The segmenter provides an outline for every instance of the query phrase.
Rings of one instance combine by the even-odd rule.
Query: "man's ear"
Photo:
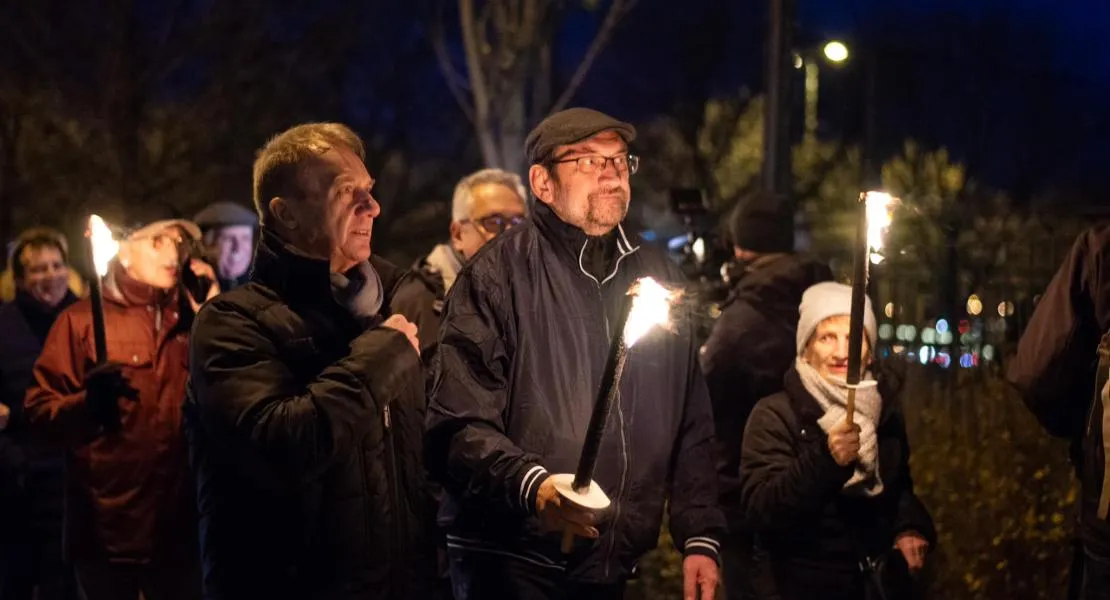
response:
[[[550,205],[554,198],[554,187],[555,183],[550,173],[546,167],[538,164],[533,164],[529,170],[529,182],[533,195],[538,199],[546,204]]]
[[[290,230],[294,230],[298,227],[295,213],[288,200],[281,197],[273,197],[269,203],[269,210],[274,219],[284,228]]]
[[[452,221],[450,224],[450,239],[452,247],[456,250],[460,250],[462,239],[462,226],[459,222]]]

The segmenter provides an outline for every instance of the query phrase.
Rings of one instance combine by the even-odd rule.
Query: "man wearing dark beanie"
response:
[[[745,574],[750,572],[751,536],[743,521],[740,509],[739,463],[743,432],[749,413],[759,400],[781,390],[784,376],[796,357],[795,335],[802,292],[814,284],[832,279],[830,267],[812,257],[793,253],[793,217],[784,198],[764,193],[757,193],[740,200],[727,225],[735,257],[731,280],[732,289],[705,345],[701,348],[700,359],[713,406],[716,430],[720,501],[729,524],[729,535],[722,547],[725,589],[729,600],[747,597]]]

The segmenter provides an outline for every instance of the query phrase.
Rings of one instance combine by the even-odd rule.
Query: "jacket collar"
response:
[[[610,273],[599,281],[586,269],[584,261],[588,245],[600,243],[601,238],[589,236],[579,228],[562,221],[552,209],[541,201],[536,201],[533,212],[533,219],[539,232],[556,245],[560,252],[560,256],[575,265],[580,272],[601,284],[606,282],[615,276],[623,259],[640,248],[630,242],[623,228],[620,224],[609,235],[615,236],[617,253]]]
[[[328,260],[312,257],[285,242],[274,233],[264,229],[256,253],[250,279],[274,290],[284,298],[297,299],[318,303],[325,302],[336,304],[331,292],[330,264]],[[371,256],[370,263],[381,279],[386,305],[404,275],[404,271],[384,260]]]
[[[179,287],[163,290],[141,282],[130,276],[122,265],[117,261],[113,261],[110,266],[109,272],[104,281],[105,298],[124,306],[157,306],[164,307],[172,305],[178,300]]]

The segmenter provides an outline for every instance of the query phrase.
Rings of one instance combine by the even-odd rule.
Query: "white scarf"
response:
[[[463,267],[463,265],[460,255],[450,246],[446,244],[441,244],[436,246],[426,259],[427,264],[439,272],[443,279],[445,291],[450,290],[459,273]]]
[[[876,386],[857,389],[853,422],[860,427],[860,459],[856,464],[854,474],[843,487],[844,493],[877,497],[884,489],[879,473],[877,427],[882,408],[882,399]],[[825,378],[799,356],[796,360],[796,369],[805,388],[826,412],[817,422],[826,433],[832,428],[846,419],[847,415],[846,409],[848,390],[845,383]]]

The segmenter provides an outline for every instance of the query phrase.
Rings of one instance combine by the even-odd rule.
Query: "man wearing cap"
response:
[[[419,261],[412,270],[419,285],[408,285],[399,290],[393,301],[393,309],[411,318],[421,331],[421,353],[429,361],[438,341],[438,334],[445,298],[463,265],[493,238],[524,221],[527,213],[526,192],[519,176],[501,169],[489,168],[472,173],[458,182],[453,195],[449,243],[437,245],[429,255]]]
[[[685,597],[712,599],[717,582],[717,558],[725,521],[717,506],[711,407],[697,362],[695,342],[681,307],[675,307],[676,333],[654,330],[632,348],[602,442],[593,478],[612,500],[610,509],[599,515],[560,499],[550,475],[575,471],[606,361],[613,322],[631,284],[647,275],[663,283],[679,283],[681,275],[660,250],[634,244],[621,226],[630,205],[629,178],[639,167],[627,144],[636,137],[633,127],[596,111],[576,107],[547,117],[528,137],[529,183],[537,201],[532,219],[491,241],[461,272],[448,299],[428,412],[428,467],[447,490],[440,521],[447,527],[452,581],[457,598],[620,598],[642,555],[656,546],[665,505],[674,542],[683,553]],[[564,556],[560,547],[564,530],[577,535],[573,550]]]
[[[73,598],[71,570],[66,569],[62,560],[63,457],[59,451],[34,442],[27,429],[23,412],[24,396],[31,379],[32,368],[43,347],[48,331],[61,312],[78,300],[68,287],[69,267],[66,239],[59,231],[36,226],[21,233],[15,243],[9,259],[9,267],[14,276],[16,291],[14,302],[0,307],[0,416],[0,532],[0,598],[7,600],[29,600],[34,598]]]
[[[198,260],[186,261],[188,245],[199,239],[199,229],[191,222],[169,218],[145,224],[124,239],[102,285],[107,349],[106,363],[96,366],[92,303],[82,299],[64,311],[52,327],[33,371],[33,380],[25,399],[26,420],[32,435],[66,449],[65,554],[76,567],[79,585],[88,599],[199,598],[199,577],[194,493],[189,479],[181,414],[188,369],[188,337],[194,311],[204,299],[191,298],[179,285],[182,270],[189,267],[199,277],[215,278],[210,266]]]
[[[793,253],[793,218],[784,199],[761,191],[740,200],[730,219],[729,233],[735,256],[729,271],[730,293],[700,354],[700,359],[710,394],[716,426],[717,458],[721,504],[729,523],[729,536],[723,541],[725,591],[730,600],[746,597],[746,574],[751,571],[750,557],[751,539],[740,508],[740,457],[744,428],[749,415],[758,401],[781,390],[784,376],[794,361],[798,308],[804,291],[814,284],[833,279],[828,265],[810,256]]]
[[[258,224],[258,217],[256,213],[236,203],[230,202],[215,202],[196,214],[194,221],[202,231],[203,250],[208,262],[214,266],[221,291],[229,291],[247,282],[253,254],[255,229]]]

